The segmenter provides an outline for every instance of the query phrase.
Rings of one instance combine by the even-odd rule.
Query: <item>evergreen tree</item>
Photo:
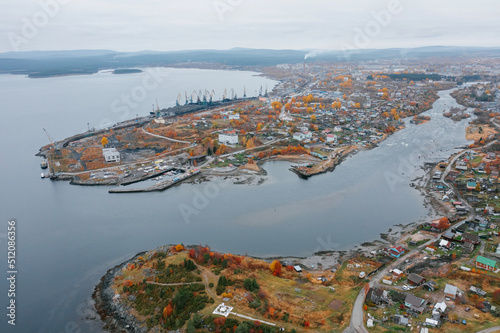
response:
[[[196,331],[196,330],[193,320],[189,320],[187,324],[187,333],[195,333]]]

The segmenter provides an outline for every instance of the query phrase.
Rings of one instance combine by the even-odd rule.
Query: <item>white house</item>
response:
[[[234,145],[238,144],[238,135],[237,135],[235,130],[230,130],[232,131],[224,131],[226,132],[219,133],[219,137],[218,141],[221,143],[227,144]]]
[[[228,117],[229,120],[239,120],[240,118],[240,114],[238,113],[232,113],[234,114],[229,114]]]
[[[312,137],[312,133],[309,131],[306,131],[302,132],[298,132],[294,133],[293,138],[294,139],[300,141],[302,141],[313,138]]]
[[[117,148],[105,148],[107,149],[102,149],[102,152],[106,163],[109,163],[120,162],[120,153],[115,149]]]
[[[326,138],[326,142],[329,143],[338,141],[337,140],[337,136],[333,134],[328,134]]]

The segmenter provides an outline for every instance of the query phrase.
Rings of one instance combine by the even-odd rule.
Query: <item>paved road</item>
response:
[[[202,281],[196,282],[177,283],[160,283],[152,281],[146,281],[147,284],[151,284],[165,286],[180,286],[184,285],[199,284],[203,284],[203,282]]]
[[[141,128],[142,131],[146,134],[151,136],[160,138],[175,142],[182,143],[192,144],[191,142],[180,140],[175,139],[159,135],[151,133],[148,132],[143,129],[145,128]]]
[[[489,333],[500,332],[500,326],[495,326],[497,327],[494,327],[480,331],[476,332],[479,333]]]
[[[258,146],[253,148],[249,148],[222,155],[218,156],[221,158],[223,158],[241,153],[261,148],[267,146],[271,145],[282,140],[283,139],[276,139],[274,140],[269,142],[261,146]]]
[[[364,287],[358,295],[354,304],[351,316],[351,320],[350,325],[343,333],[364,333],[368,332],[364,326],[363,310],[363,306],[365,297],[365,292]],[[384,276],[388,275],[390,270],[397,267],[401,264],[407,259],[414,254],[424,249],[430,244],[434,242],[440,238],[446,231],[442,233],[437,234],[435,238],[430,240],[424,244],[412,250],[405,255],[399,258],[388,265],[376,275],[370,279],[369,285],[371,289],[372,288],[378,286],[378,281],[380,281]],[[466,222],[464,221],[458,223],[453,227],[457,227]]]

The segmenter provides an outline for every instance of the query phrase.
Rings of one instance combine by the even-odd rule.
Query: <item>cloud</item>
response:
[[[144,49],[169,50],[211,48],[228,48],[240,46],[278,49],[282,48],[318,50],[339,49],[342,42],[351,44],[357,29],[363,29],[368,22],[373,19],[373,13],[387,9],[389,1],[376,0],[338,1],[318,0],[311,2],[292,0],[275,0],[271,1],[257,0],[197,0],[175,1],[153,0],[140,2],[129,0],[93,0],[81,1],[69,0],[30,43],[22,50],[78,49],[112,48],[121,51],[135,51]],[[500,30],[500,7],[495,0],[482,0],[474,2],[462,0],[437,2],[429,0],[398,0],[403,10],[392,17],[391,21],[370,44],[373,48],[421,46],[429,44],[495,46],[500,45],[500,35],[493,33]],[[20,33],[24,19],[31,19],[40,9],[39,3],[28,0],[18,0],[8,4],[0,14],[0,27],[5,37],[9,32]],[[222,3],[227,6],[222,18],[216,10],[215,3]],[[0,42],[0,51],[10,51],[8,40],[4,37]],[[63,0],[40,0],[45,3]]]

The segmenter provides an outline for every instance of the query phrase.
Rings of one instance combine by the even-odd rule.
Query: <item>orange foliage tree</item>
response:
[[[164,318],[168,318],[173,312],[173,308],[172,308],[171,304],[169,304],[164,308],[163,313]]]
[[[270,269],[273,275],[277,276],[281,276],[281,272],[282,266],[280,262],[281,261],[276,260],[272,262],[270,266]]]

